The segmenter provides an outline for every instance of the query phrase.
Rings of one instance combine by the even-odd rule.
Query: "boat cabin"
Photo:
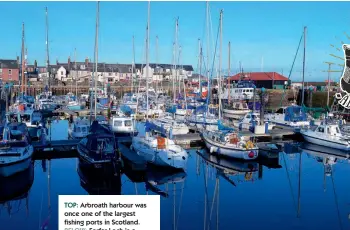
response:
[[[235,102],[232,104],[232,108],[235,110],[249,110],[248,104],[245,102]]]
[[[134,123],[132,118],[128,117],[120,117],[114,116],[116,117],[112,117],[110,122],[112,127],[112,130],[115,132],[130,132],[134,131]]]
[[[338,125],[332,124],[333,125],[320,124],[314,131],[315,133],[324,136],[322,135],[327,135],[341,137],[343,136],[340,131],[340,129]]]

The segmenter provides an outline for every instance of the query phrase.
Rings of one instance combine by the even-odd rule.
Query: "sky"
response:
[[[331,45],[341,49],[341,42],[350,43],[345,33],[350,34],[350,15],[343,13],[343,9],[350,8],[350,2],[210,2],[211,26],[209,47],[210,67],[212,70],[216,38],[218,34],[220,9],[223,9],[222,36],[222,67],[227,73],[228,65],[228,43],[231,42],[231,73],[238,72],[240,62],[244,71],[276,71],[288,77],[304,26],[307,26],[305,57],[305,81],[322,81],[326,79],[328,66],[325,61],[343,64],[343,60],[332,57],[330,54],[343,56],[343,52],[335,49]],[[44,65],[46,57],[45,32],[45,7],[48,7],[50,63],[66,62],[69,55],[74,62],[74,49],[76,48],[76,60],[81,61],[88,57],[93,61],[94,55],[96,16],[97,2],[31,2],[0,2],[2,29],[0,36],[0,59],[15,59],[21,52],[22,21],[25,23],[25,40],[28,51],[28,61],[33,64],[36,59],[40,65]],[[151,63],[172,63],[173,45],[175,34],[175,19],[179,17],[178,43],[181,48],[179,64],[190,64],[197,70],[198,62],[198,38],[203,44],[203,54],[205,62],[207,57],[206,20],[206,2],[151,2],[150,15],[150,42],[149,57]],[[102,2],[100,4],[100,21],[98,41],[98,61],[109,63],[131,63],[133,59],[132,37],[134,36],[136,63],[145,63],[145,45],[148,2]],[[302,78],[303,54],[304,45],[302,41],[291,75],[291,80],[299,82]],[[339,80],[341,72],[331,73],[331,79]],[[220,40],[217,44],[217,57],[220,52]],[[215,60],[215,66],[219,65],[219,56]],[[158,53],[156,43],[156,36],[158,36]],[[341,70],[339,66],[331,69]]]

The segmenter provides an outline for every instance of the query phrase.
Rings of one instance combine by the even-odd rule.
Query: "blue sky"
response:
[[[328,74],[321,71],[328,68],[324,61],[331,61],[341,64],[341,60],[331,57],[330,53],[344,55],[330,46],[331,43],[341,48],[341,41],[350,42],[343,33],[347,31],[350,36],[350,15],[343,13],[343,9],[350,7],[350,2],[211,2],[210,6],[214,41],[215,40],[218,26],[220,9],[224,9],[223,30],[223,61],[222,66],[226,69],[228,65],[228,42],[231,41],[231,66],[232,72],[237,72],[240,60],[245,71],[260,71],[263,56],[263,71],[276,71],[288,75],[304,25],[308,27],[307,35],[306,64],[306,80],[312,81],[325,79]],[[31,63],[38,59],[39,64],[45,64],[45,5],[49,9],[49,34],[51,63],[55,62],[57,57],[60,62],[66,62],[69,55],[74,59],[74,48],[77,48],[77,59],[82,60],[86,57],[93,59],[96,12],[96,2],[0,2],[1,13],[0,19],[3,23],[0,39],[0,58],[14,58],[20,54],[21,44],[21,26],[24,21],[26,29],[26,42],[28,49],[28,58]],[[203,39],[205,49],[205,2],[151,2],[150,36],[150,62],[156,62],[156,55],[155,36],[159,36],[158,61],[164,63],[172,63],[172,43],[174,39],[175,19],[179,16],[179,43],[182,47],[181,64],[191,64],[197,68],[198,38]],[[128,63],[132,62],[132,36],[135,35],[136,62],[144,62],[144,41],[146,32],[147,16],[147,2],[100,2],[99,62]],[[293,80],[300,80],[302,67],[302,45],[291,78]],[[332,79],[340,79],[340,73],[332,73]]]

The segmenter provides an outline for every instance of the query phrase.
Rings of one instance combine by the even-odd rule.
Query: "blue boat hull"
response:
[[[84,106],[80,105],[75,105],[69,106],[68,104],[67,108],[70,110],[75,110],[75,111],[84,109]]]

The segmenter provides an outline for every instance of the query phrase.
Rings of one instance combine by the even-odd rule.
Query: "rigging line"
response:
[[[302,33],[301,38],[300,38],[296,53],[294,57],[294,58],[290,71],[288,77],[288,79],[289,81],[292,73],[292,71],[294,67],[297,56],[301,45],[302,40],[304,36],[304,33]],[[284,88],[280,103],[279,107],[280,106],[281,107],[282,106],[282,102],[285,97],[285,93],[286,89]]]
[[[333,191],[336,205],[338,217],[339,225],[340,225],[340,229],[343,229],[342,222],[340,217],[340,213],[338,201],[337,194],[335,188],[333,173],[333,169],[332,168],[331,176],[332,184],[333,184],[332,188],[333,186]]]
[[[208,81],[208,87],[206,88],[208,88],[207,92],[208,90],[207,101],[206,106],[208,107],[207,110],[210,108],[208,106],[209,102],[210,88],[210,84],[209,82],[211,81],[213,74],[213,70],[215,63],[215,61],[216,57],[215,59],[217,49],[217,45],[219,37],[220,28],[220,24],[218,27],[218,29],[215,45],[213,60],[212,64],[212,68],[209,80]]]
[[[296,203],[294,195],[292,186],[289,173],[287,166],[286,160],[285,157],[285,153],[281,153],[282,155],[283,160],[285,165],[286,172],[288,180],[291,193],[293,201],[293,205],[295,209],[296,212],[297,210]]]

